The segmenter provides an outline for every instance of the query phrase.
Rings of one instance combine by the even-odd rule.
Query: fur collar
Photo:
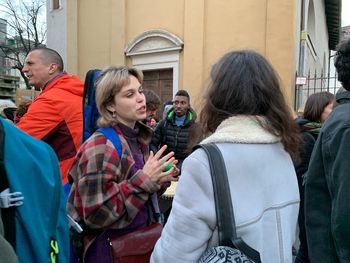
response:
[[[201,144],[210,143],[230,143],[265,144],[276,143],[280,141],[280,138],[272,134],[263,128],[257,119],[258,119],[262,122],[266,122],[264,118],[260,116],[255,116],[240,115],[236,116],[233,116],[226,119],[219,125],[214,133],[202,141]]]

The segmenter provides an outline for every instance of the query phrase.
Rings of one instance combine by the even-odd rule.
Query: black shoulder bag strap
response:
[[[218,229],[219,237],[219,245],[233,247],[239,250],[256,263],[261,263],[259,252],[258,252],[249,246],[239,237],[237,235],[230,191],[225,164],[221,152],[215,144],[199,144],[194,149],[201,148],[207,153],[210,168],[213,186]]]

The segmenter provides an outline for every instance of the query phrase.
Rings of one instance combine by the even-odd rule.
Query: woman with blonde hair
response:
[[[120,156],[112,141],[108,139],[98,130],[81,146],[69,174],[69,178],[72,185],[67,207],[71,217],[83,226],[84,262],[113,262],[108,240],[137,230],[147,226],[150,222],[156,220],[154,212],[157,204],[152,197],[154,193],[165,187],[172,181],[177,180],[178,170],[175,166],[167,172],[163,172],[165,166],[176,163],[173,152],[161,157],[166,147],[165,145],[157,154],[149,153],[147,146],[151,139],[152,130],[141,122],[146,118],[146,102],[142,86],[143,74],[136,69],[124,67],[111,67],[103,70],[96,82],[96,103],[100,116],[97,124],[101,127],[111,127],[113,132],[118,136],[122,147]]]

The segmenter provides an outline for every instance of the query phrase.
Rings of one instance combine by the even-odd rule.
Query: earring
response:
[[[112,118],[116,118],[116,112],[114,110],[112,113]]]

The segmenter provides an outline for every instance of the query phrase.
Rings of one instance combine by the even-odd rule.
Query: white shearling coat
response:
[[[255,118],[246,116],[234,116],[223,121],[214,133],[201,143],[216,143],[221,151],[226,165],[238,235],[250,246],[259,252],[262,262],[269,263],[285,263],[292,262],[292,246],[296,237],[296,231],[299,203],[299,192],[294,167],[290,156],[284,149],[279,139],[262,128]],[[182,174],[177,187],[171,214],[151,257],[151,262],[156,263],[170,262],[174,263],[197,262],[202,254],[207,248],[218,245],[218,237],[214,198],[211,178],[207,155],[202,149],[196,149],[184,162],[182,168]]]

